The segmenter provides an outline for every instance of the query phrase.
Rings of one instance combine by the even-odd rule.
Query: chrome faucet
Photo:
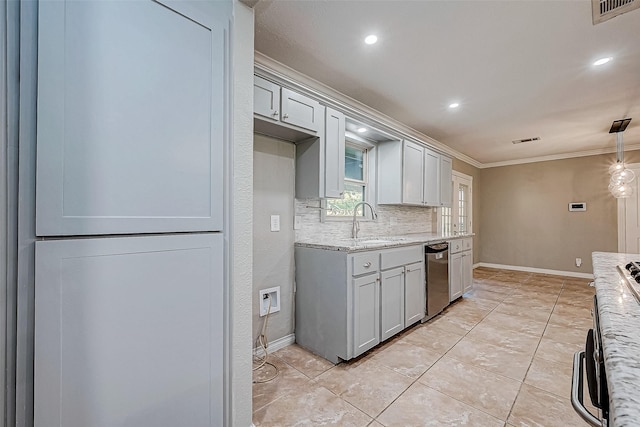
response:
[[[371,210],[373,219],[377,219],[377,214],[375,210],[372,205],[367,202],[362,201],[356,204],[353,209],[354,209],[352,228],[352,238],[356,239],[358,236],[358,232],[360,228],[357,219],[357,208],[362,205],[365,206],[364,205],[368,206]],[[363,215],[364,213],[364,207],[363,208]]]

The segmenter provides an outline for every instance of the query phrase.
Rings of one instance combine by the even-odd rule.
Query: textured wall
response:
[[[435,209],[422,207],[404,206],[378,205],[376,209],[378,214],[377,220],[360,220],[360,228],[359,237],[367,237],[429,232],[434,231]],[[301,216],[302,226],[300,230],[296,230],[296,240],[309,239],[318,236],[325,238],[330,236],[338,239],[351,238],[352,223],[351,219],[338,220],[330,219],[320,223],[321,212],[319,208],[320,202],[316,199],[296,199],[296,215]],[[395,225],[390,223],[395,219]]]
[[[480,214],[481,236],[479,249],[481,262],[585,273],[592,273],[591,255],[593,251],[617,251],[617,202],[609,193],[607,188],[609,180],[608,167],[614,160],[614,155],[593,156],[483,169],[481,173],[482,185],[480,189]],[[587,212],[568,212],[569,202],[587,202]],[[575,260],[579,256],[583,261],[582,267],[575,267]]]
[[[230,152],[232,167],[229,185],[230,218],[226,218],[225,228],[229,236],[229,250],[230,304],[228,315],[229,323],[227,327],[231,334],[229,344],[231,348],[229,378],[231,390],[227,392],[227,397],[230,401],[231,412],[227,418],[229,425],[242,427],[252,425],[252,370],[251,347],[252,247],[252,206],[253,178],[253,59],[254,21],[253,10],[237,1],[233,1],[234,17],[231,37],[232,47],[233,108]]]
[[[294,144],[269,137],[255,134],[254,140],[253,247],[253,296],[254,300],[252,308],[253,330],[253,340],[258,337],[264,321],[264,317],[259,317],[259,289],[281,286],[281,310],[270,315],[268,326],[268,339],[272,341],[293,333],[294,234],[293,226],[295,181],[295,148]],[[279,232],[270,232],[270,215],[280,215],[281,227]]]

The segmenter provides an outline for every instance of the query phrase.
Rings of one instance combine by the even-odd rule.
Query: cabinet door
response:
[[[344,190],[345,152],[345,117],[342,113],[327,107],[325,117],[325,165],[324,169],[325,177],[325,197],[330,198],[341,198]]]
[[[212,234],[36,241],[35,300],[34,427],[139,426],[171,427],[176,426],[223,426],[223,325],[224,321],[223,270],[223,235]]]
[[[45,1],[39,3],[36,231],[38,235],[74,235],[221,230],[223,223],[223,160],[227,98],[225,94],[229,62],[226,58],[229,14],[219,11],[229,3],[173,2],[166,5],[151,1]]]
[[[405,140],[403,155],[403,194],[402,202],[405,204],[411,204],[422,205],[424,192],[423,188],[424,183],[423,179],[424,161],[424,148],[417,144]]]
[[[450,258],[449,269],[450,269],[449,280],[449,285],[450,303],[462,295],[463,291],[462,262],[462,253],[451,254]]]
[[[354,358],[378,344],[380,341],[380,292],[379,279],[377,274],[372,274],[359,278],[353,279],[354,300],[353,298],[354,308],[353,312]]]
[[[440,188],[440,205],[442,206],[451,207],[452,205],[453,196],[452,191],[453,187],[452,178],[452,162],[451,158],[444,156],[440,156],[439,180]]]
[[[424,262],[419,262],[405,266],[405,327],[409,326],[423,318],[425,314],[425,305],[426,301],[425,294]]]
[[[275,121],[279,121],[280,115],[279,109],[280,103],[280,86],[267,80],[257,76],[254,76],[254,113],[271,120]]]
[[[473,251],[466,251],[462,253],[463,254],[462,263],[463,293],[469,292],[472,288],[473,280]]]
[[[403,267],[381,272],[381,341],[385,340],[404,329],[404,309],[405,303],[404,280],[405,273]]]
[[[293,125],[312,131],[319,132],[324,120],[324,107],[314,100],[304,95],[295,92],[286,88],[282,88],[281,93],[281,113],[280,117],[281,121]]]
[[[424,186],[424,201],[426,205],[433,206],[440,206],[440,155],[432,150],[425,149]]]

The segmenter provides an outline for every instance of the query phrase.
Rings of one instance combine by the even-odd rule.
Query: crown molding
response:
[[[399,138],[415,140],[478,168],[482,168],[482,163],[464,154],[459,152],[436,140],[366,105],[318,81],[295,70],[255,50],[254,55],[255,70],[261,75],[266,75],[279,82],[313,96],[341,111],[348,116]]]
[[[605,154],[615,153],[616,151],[615,147],[612,148],[607,148],[581,151],[577,152],[551,155],[528,158],[480,164],[482,165],[478,167],[482,169],[488,168],[508,166],[521,164],[534,163],[548,161],[567,159]],[[624,152],[629,151],[640,150],[640,144],[626,145]]]

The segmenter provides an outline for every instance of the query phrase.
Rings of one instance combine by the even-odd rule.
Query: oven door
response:
[[[571,401],[574,408],[583,419],[588,423],[593,426],[601,427],[606,424],[597,416],[591,413],[585,406],[583,401],[584,377],[586,375],[587,382],[590,400],[593,405],[601,410],[598,415],[602,414],[605,420],[608,404],[608,394],[606,388],[606,378],[604,374],[604,365],[601,360],[601,351],[594,330],[590,329],[587,335],[585,350],[577,352],[574,356]]]

